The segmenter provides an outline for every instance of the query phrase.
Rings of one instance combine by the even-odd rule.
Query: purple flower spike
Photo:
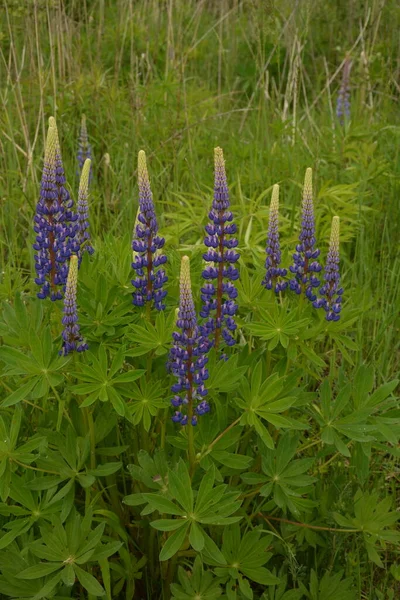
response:
[[[341,125],[344,125],[344,118],[350,118],[350,75],[351,67],[352,63],[349,55],[347,55],[344,62],[342,74],[342,80],[337,99],[337,104],[336,113],[338,118]]]
[[[163,268],[158,268],[166,263],[167,259],[161,251],[165,242],[164,238],[157,235],[158,228],[146,162],[146,156],[144,151],[140,151],[138,157],[139,208],[134,229],[132,245],[133,255],[132,267],[136,273],[136,278],[131,281],[135,289],[133,293],[133,304],[137,306],[144,306],[146,302],[154,302],[154,307],[158,310],[165,310],[164,300],[167,294],[163,287],[168,279]]]
[[[320,252],[316,247],[314,210],[313,206],[312,187],[312,169],[308,168],[306,172],[303,191],[301,231],[299,237],[299,242],[293,255],[293,264],[289,270],[296,276],[289,283],[291,290],[298,294],[305,293],[306,297],[312,302],[317,299],[313,289],[320,285],[320,281],[316,275],[321,271],[321,266],[317,260]]]
[[[173,333],[174,342],[169,355],[168,369],[177,377],[177,382],[170,388],[174,394],[171,403],[175,411],[172,420],[183,425],[189,423],[196,426],[198,417],[203,415],[210,411],[210,406],[204,398],[208,393],[204,383],[208,378],[208,371],[205,367],[209,359],[204,355],[208,350],[208,345],[204,341],[198,326],[191,288],[190,267],[189,257],[184,256],[181,263],[180,286],[180,301],[176,324],[180,331]]]
[[[313,302],[314,308],[323,308],[326,312],[326,320],[331,321],[338,321],[340,318],[343,290],[340,286],[339,261],[339,239],[340,221],[338,216],[334,216],[332,222],[330,243],[324,275],[324,283],[319,292],[323,297]]]
[[[276,293],[285,290],[289,283],[280,279],[286,276],[288,269],[280,268],[281,256],[279,237],[279,185],[275,184],[273,188],[270,206],[269,222],[266,251],[267,256],[265,261],[266,275],[262,283],[267,290],[273,289]]]
[[[229,194],[225,170],[225,163],[222,149],[218,147],[214,150],[215,171],[214,197],[209,217],[210,221],[205,228],[206,232],[205,243],[208,251],[202,256],[208,264],[203,271],[202,275],[206,282],[201,289],[201,296],[203,303],[200,315],[207,320],[201,329],[205,339],[212,338],[208,343],[208,348],[214,345],[217,351],[222,341],[228,346],[235,345],[233,334],[237,327],[233,318],[238,308],[235,302],[237,291],[233,283],[239,278],[239,273],[235,265],[240,255],[236,250],[238,243],[237,239],[233,237],[237,230],[236,225],[232,222],[233,216],[230,207]]]
[[[76,222],[77,216],[73,211],[73,203],[65,186],[65,179],[55,119],[51,116],[49,124],[39,199],[36,208],[36,214],[34,218],[34,230],[37,238],[33,244],[36,274],[35,283],[41,287],[37,295],[41,300],[49,296],[54,301],[62,298],[68,272],[68,260],[72,252],[76,252],[79,248],[75,236],[77,227]]]
[[[92,160],[92,148],[89,142],[86,123],[86,116],[82,114],[80,133],[78,140],[78,151],[77,156],[79,169],[78,170],[78,176],[80,177],[86,160],[88,159]],[[92,169],[90,168],[88,183],[90,185],[92,178]]]
[[[78,323],[77,306],[76,300],[77,294],[78,264],[78,259],[77,255],[72,255],[70,259],[68,276],[65,294],[63,316],[62,322],[64,326],[64,330],[62,334],[63,344],[62,350],[58,353],[65,356],[74,351],[81,352],[87,350],[88,346],[81,337]]]
[[[89,212],[88,199],[89,179],[91,164],[90,158],[86,160],[82,170],[79,187],[77,207],[78,217],[78,230],[76,235],[79,246],[79,266],[84,252],[87,251],[90,255],[94,253],[94,249],[90,243],[89,224]]]

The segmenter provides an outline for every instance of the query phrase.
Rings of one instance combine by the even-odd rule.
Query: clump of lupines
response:
[[[324,297],[318,299],[313,302],[314,308],[323,308],[326,312],[326,320],[331,321],[338,321],[340,317],[343,290],[340,286],[339,261],[339,237],[340,221],[338,216],[334,216],[332,220],[330,243],[327,259],[324,272],[324,284],[320,289],[320,294]]]
[[[88,349],[88,345],[83,341],[78,324],[77,305],[77,292],[78,270],[78,255],[72,255],[69,262],[69,268],[67,281],[64,300],[64,305],[62,322],[65,327],[62,334],[63,344],[62,350],[60,350],[60,355],[67,355],[74,351],[81,352]]]
[[[66,282],[68,271],[67,262],[71,254],[79,249],[79,245],[75,239],[77,215],[72,212],[73,203],[65,186],[65,178],[55,120],[52,116],[49,120],[49,127],[46,142],[45,154],[39,199],[36,208],[36,214],[34,218],[34,230],[37,238],[33,244],[36,274],[35,283],[41,287],[37,295],[41,300],[49,296],[54,301],[62,298],[62,292]]]
[[[93,254],[94,250],[90,242],[89,223],[88,219],[89,217],[88,194],[91,163],[91,159],[86,159],[81,174],[78,195],[77,209],[78,217],[78,230],[76,235],[79,246],[79,265],[80,263],[84,252],[86,251],[90,254]]]
[[[202,327],[202,332],[205,338],[209,338],[209,347],[214,345],[217,351],[221,342],[221,335],[226,345],[231,346],[235,344],[235,340],[232,334],[237,328],[234,318],[237,308],[235,301],[237,295],[237,291],[233,282],[239,278],[239,273],[234,264],[239,260],[239,253],[235,250],[238,244],[237,238],[233,237],[237,230],[236,225],[232,222],[233,216],[230,207],[229,194],[225,169],[225,163],[222,149],[218,147],[214,150],[215,170],[214,197],[209,216],[210,221],[205,228],[206,232],[205,244],[209,250],[202,256],[208,264],[201,274],[206,281],[201,290],[201,296],[203,303],[200,315],[208,320]]]
[[[267,291],[272,289],[277,293],[283,291],[288,286],[288,282],[280,279],[286,276],[287,272],[286,268],[280,268],[281,258],[281,254],[279,238],[279,185],[275,184],[273,187],[269,215],[269,222],[266,251],[267,256],[265,262],[266,274],[262,282]]]
[[[337,99],[336,113],[340,123],[342,126],[344,123],[344,118],[350,118],[350,79],[351,61],[350,56],[347,55],[344,62],[342,74],[342,80]]]
[[[190,269],[190,261],[188,257],[184,256],[181,263],[180,282],[180,297],[177,326],[181,330],[173,334],[174,343],[170,351],[168,368],[179,380],[170,389],[175,394],[171,401],[172,406],[177,409],[172,417],[173,421],[185,426],[188,422],[193,425],[197,425],[197,417],[209,412],[210,408],[208,402],[204,399],[208,392],[203,382],[209,377],[206,365],[208,360],[205,354],[208,350],[208,346],[201,334],[197,321],[191,286]]]
[[[81,123],[80,134],[78,140],[78,151],[77,156],[79,168],[78,175],[80,176],[82,172],[86,159],[92,159],[92,148],[89,142],[86,123],[86,116],[82,114]],[[88,183],[91,184],[92,176],[92,171],[90,167],[89,178]]]
[[[165,242],[164,238],[157,235],[158,227],[147,168],[145,151],[140,151],[138,157],[139,211],[137,217],[137,223],[134,229],[132,248],[134,255],[132,267],[136,272],[137,277],[131,281],[135,289],[133,293],[133,304],[137,306],[144,306],[146,302],[154,302],[154,307],[158,310],[165,310],[164,300],[167,293],[163,288],[168,279],[163,268],[158,268],[168,260],[161,252]]]
[[[295,276],[289,283],[291,290],[298,294],[305,293],[306,297],[311,301],[317,300],[313,289],[320,285],[320,281],[315,274],[321,272],[321,266],[317,260],[321,250],[316,248],[315,227],[315,222],[312,189],[312,168],[307,168],[304,183],[302,205],[302,214],[301,231],[299,237],[299,242],[296,247],[296,251],[293,255],[293,264],[289,269]]]

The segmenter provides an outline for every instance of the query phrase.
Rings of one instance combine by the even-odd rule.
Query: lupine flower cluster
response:
[[[280,267],[281,259],[281,254],[279,238],[279,185],[275,184],[273,188],[270,206],[268,234],[267,235],[266,259],[265,263],[266,273],[262,283],[267,290],[273,289],[277,294],[287,288],[288,282],[282,279],[287,273],[287,269]]]
[[[78,225],[77,238],[79,246],[79,265],[80,263],[84,252],[87,251],[90,255],[94,253],[94,249],[90,242],[89,223],[89,211],[88,200],[89,180],[91,164],[91,159],[86,159],[82,171],[79,186],[77,208],[78,218]]]
[[[78,255],[72,255],[69,262],[69,268],[67,281],[64,300],[64,305],[62,322],[64,329],[62,334],[63,344],[62,350],[60,350],[60,354],[65,356],[74,351],[81,352],[88,349],[88,345],[83,341],[78,324],[77,305],[78,260]]]
[[[313,205],[312,186],[312,169],[308,168],[306,171],[303,193],[301,231],[299,237],[299,242],[296,247],[296,251],[293,255],[293,265],[289,267],[291,272],[296,276],[289,281],[290,289],[297,294],[305,293],[306,297],[311,301],[317,300],[314,290],[321,283],[316,274],[320,272],[322,267],[317,260],[321,251],[316,246],[314,209]]]
[[[332,222],[330,243],[324,275],[325,284],[320,288],[319,293],[324,297],[318,299],[313,302],[314,308],[323,308],[326,312],[326,319],[329,321],[338,321],[340,317],[343,290],[340,286],[339,261],[339,231],[340,225],[339,216],[334,216]]]
[[[234,266],[240,257],[236,249],[238,241],[234,236],[237,230],[236,225],[232,222],[233,216],[231,211],[224,159],[222,149],[218,147],[215,151],[215,174],[214,197],[209,217],[210,221],[206,227],[205,245],[207,246],[207,251],[203,256],[204,260],[209,263],[203,271],[202,275],[206,282],[201,289],[203,305],[200,315],[207,320],[202,327],[203,336],[209,339],[209,348],[214,345],[218,351],[221,340],[221,334],[226,345],[231,346],[235,344],[233,333],[237,327],[234,318],[237,308],[235,300],[237,296],[237,291],[233,282],[239,278],[238,269]]]
[[[342,80],[337,99],[336,113],[340,123],[342,126],[344,123],[344,118],[350,118],[350,80],[351,60],[349,56],[347,55],[344,62],[342,74]]]
[[[290,268],[290,272],[296,276],[289,281],[289,288],[298,295],[303,294],[310,300],[315,308],[324,308],[326,312],[326,320],[331,321],[339,321],[343,290],[340,286],[339,265],[339,217],[333,217],[330,247],[325,268],[324,278],[325,282],[322,286],[317,275],[323,269],[318,260],[320,252],[316,245],[314,211],[312,193],[312,171],[309,167],[306,172],[304,184],[302,204],[302,218],[299,242],[293,255],[293,264]],[[273,289],[277,294],[287,288],[287,282],[283,279],[288,271],[280,267],[281,257],[278,226],[279,210],[279,185],[274,185],[271,201],[265,263],[266,273],[262,283],[267,290]],[[323,298],[317,299],[316,288],[320,288],[319,293]]]
[[[171,390],[174,394],[171,403],[175,410],[172,420],[183,425],[196,425],[198,417],[210,411],[209,403],[204,399],[208,392],[203,383],[209,378],[206,366],[208,359],[205,355],[208,350],[208,346],[203,337],[197,322],[196,313],[192,294],[190,272],[190,262],[188,257],[184,256],[181,263],[180,284],[180,296],[178,316],[176,324],[180,331],[174,332],[173,337],[174,342],[170,352],[168,365],[169,369],[177,378],[177,382],[172,386]]]
[[[79,245],[75,237],[77,227],[76,222],[78,217],[73,211],[73,202],[65,186],[65,177],[55,120],[51,116],[49,124],[39,199],[36,208],[36,214],[34,218],[34,230],[36,234],[36,239],[33,245],[35,256],[36,284],[41,287],[37,295],[41,300],[49,296],[54,301],[62,298],[62,292],[66,282],[68,270],[67,263],[71,253],[79,251]]]
[[[138,158],[139,209],[132,244],[134,255],[132,267],[136,272],[136,278],[131,281],[135,289],[133,293],[133,304],[137,306],[143,306],[148,302],[154,302],[154,307],[158,310],[165,310],[164,300],[167,293],[163,288],[168,279],[163,268],[159,268],[167,262],[166,256],[160,252],[165,242],[164,238],[158,236],[158,227],[147,168],[145,151],[140,151]]]
[[[80,133],[78,140],[78,151],[77,155],[78,165],[78,176],[81,176],[82,171],[86,160],[88,159],[92,160],[92,148],[89,142],[87,129],[86,122],[86,116],[82,114]],[[88,183],[90,185],[92,178],[92,170],[90,167]]]

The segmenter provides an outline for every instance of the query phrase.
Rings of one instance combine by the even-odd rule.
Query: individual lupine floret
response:
[[[78,270],[78,255],[72,255],[69,262],[69,269],[65,293],[63,315],[62,321],[64,328],[62,335],[63,342],[63,346],[59,353],[65,356],[74,351],[81,352],[88,349],[88,345],[83,341],[78,324],[77,305],[77,292]]]
[[[172,420],[185,426],[188,422],[193,425],[197,425],[197,417],[209,412],[210,408],[205,398],[208,392],[203,383],[209,378],[206,366],[208,359],[204,354],[208,351],[208,346],[202,336],[197,321],[191,286],[190,269],[190,261],[188,257],[184,256],[181,263],[180,284],[180,298],[178,316],[176,324],[180,331],[172,333],[174,342],[169,355],[168,369],[179,379],[170,389],[175,394],[171,401],[172,406],[176,409]]]
[[[293,264],[289,270],[296,276],[289,283],[291,290],[298,294],[305,293],[306,297],[311,301],[317,300],[313,289],[320,285],[320,281],[316,275],[321,271],[321,266],[317,260],[321,250],[316,248],[315,223],[312,189],[312,169],[308,168],[306,172],[303,191],[301,231],[299,237],[299,242],[296,247],[296,251],[293,255]]]
[[[202,327],[203,337],[209,338],[209,347],[214,346],[218,351],[221,341],[221,336],[227,346],[235,345],[235,340],[232,334],[237,328],[234,317],[238,307],[235,301],[238,294],[233,282],[239,278],[239,273],[235,265],[239,258],[239,254],[236,250],[238,243],[237,239],[233,236],[237,230],[236,225],[232,222],[233,216],[230,207],[229,194],[225,169],[225,163],[222,149],[217,147],[214,152],[215,172],[214,195],[212,207],[209,213],[209,222],[205,228],[206,232],[205,244],[209,250],[202,256],[208,264],[201,274],[206,281],[201,290],[201,296],[203,304],[200,316],[208,320]]]
[[[279,185],[275,184],[273,187],[270,208],[266,252],[267,255],[265,263],[266,273],[262,283],[267,290],[273,289],[276,293],[283,291],[288,285],[287,281],[281,279],[287,275],[287,269],[280,267],[281,259],[281,254],[279,238]]]
[[[323,297],[318,299],[313,302],[314,308],[323,308],[326,312],[326,320],[331,321],[338,321],[340,317],[343,289],[340,285],[339,260],[339,239],[340,221],[338,216],[334,216],[332,220],[330,243],[324,274],[324,283],[319,292]]]
[[[350,80],[351,60],[349,55],[347,55],[344,62],[342,74],[342,80],[337,99],[336,113],[340,123],[342,126],[344,123],[344,118],[350,118]]]
[[[165,310],[164,300],[167,293],[163,288],[168,279],[163,268],[158,268],[167,262],[167,258],[161,251],[165,242],[164,238],[157,235],[158,227],[147,168],[145,151],[140,151],[138,157],[139,210],[133,236],[132,247],[134,255],[132,267],[136,272],[136,278],[131,281],[135,289],[133,293],[133,304],[137,306],[144,306],[146,302],[154,301],[154,307],[158,310]]]
[[[54,301],[62,298],[62,292],[66,282],[68,270],[67,262],[72,250],[76,250],[74,223],[78,217],[71,212],[72,203],[67,192],[64,187],[65,179],[62,165],[55,119],[50,117],[46,145],[39,199],[37,203],[34,221],[34,230],[36,234],[36,239],[33,245],[36,275],[35,282],[41,288],[37,295],[39,298],[43,299],[49,296]]]
[[[94,253],[94,249],[90,243],[89,222],[88,189],[89,191],[89,177],[91,165],[91,160],[87,158],[83,167],[79,186],[77,207],[78,219],[78,230],[76,235],[79,246],[79,265],[81,262],[84,251],[87,251],[90,255]]]
[[[92,160],[92,148],[89,142],[87,130],[86,120],[86,116],[82,114],[81,123],[80,134],[78,140],[78,151],[77,156],[79,168],[78,173],[79,177],[81,175],[85,162],[88,159]],[[88,183],[90,185],[92,178],[92,168],[90,167]]]

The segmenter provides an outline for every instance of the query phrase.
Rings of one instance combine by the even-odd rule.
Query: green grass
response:
[[[140,148],[147,152],[153,192],[170,261],[169,311],[175,307],[180,256],[187,251],[193,260],[195,291],[199,288],[203,235],[213,184],[213,147],[220,145],[224,150],[233,208],[239,227],[242,278],[240,320],[243,325],[256,315],[261,293],[256,281],[263,268],[270,193],[274,183],[280,183],[283,260],[287,264],[297,237],[302,183],[306,167],[313,167],[317,229],[322,255],[326,257],[331,216],[341,216],[341,265],[345,291],[343,315],[348,343],[335,355],[326,340],[319,340],[314,349],[330,364],[331,375],[353,379],[358,366],[365,363],[375,370],[376,387],[398,377],[400,370],[400,258],[399,49],[400,6],[396,0],[311,0],[278,2],[255,0],[83,0],[23,2],[2,0],[0,43],[0,300],[13,304],[17,291],[30,299],[36,291],[33,281],[32,220],[38,195],[47,120],[53,114],[57,119],[69,188],[77,199],[76,154],[80,117],[85,114],[94,157],[94,178],[91,197],[91,228],[96,253],[92,267],[84,263],[87,289],[94,289],[96,276],[102,275],[108,287],[115,285],[124,300],[130,292],[130,239],[137,208],[136,160]],[[358,582],[357,599],[390,600],[399,594],[399,580],[361,557],[358,543],[336,540],[324,550],[317,549],[310,538],[288,543],[285,562],[293,582],[301,579],[309,586],[309,569],[343,569]],[[393,447],[374,456],[368,481],[369,490],[384,488],[395,498],[399,495],[398,451]],[[334,114],[341,77],[340,65],[349,51],[351,58],[351,119],[342,128]],[[334,492],[345,506],[346,490],[339,492],[341,480],[338,475],[335,492],[322,484],[321,499]],[[387,564],[398,562],[398,550],[392,550]],[[304,376],[312,381],[313,366]]]

